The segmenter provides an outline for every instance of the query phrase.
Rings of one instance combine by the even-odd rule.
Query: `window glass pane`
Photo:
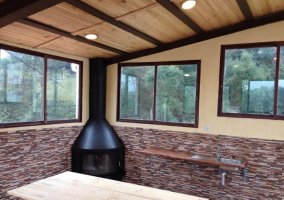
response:
[[[78,113],[79,105],[78,107],[79,95],[79,64],[75,63],[58,60],[52,59],[48,59],[47,62],[47,120],[63,120],[78,119]]]
[[[274,99],[274,82],[275,78],[276,56],[276,47],[262,47],[260,48],[229,49],[228,48],[225,52],[223,92],[222,104],[223,112],[228,113],[257,114],[271,115],[273,113]]]
[[[283,45],[280,49],[280,57],[279,70],[279,74],[278,91],[278,100],[277,115],[284,115],[284,49]]]
[[[42,57],[0,49],[0,54],[0,123],[30,122],[33,121],[43,121],[43,89],[44,85],[43,81],[44,65],[44,60]]]
[[[156,120],[159,121],[168,122],[187,123],[194,124],[195,122],[196,83],[197,75],[197,64],[191,65],[164,65],[158,66],[157,83],[156,111]]]
[[[135,67],[121,67],[120,82],[120,118],[126,119],[149,120],[153,120],[153,106],[154,80],[155,66],[139,66]]]

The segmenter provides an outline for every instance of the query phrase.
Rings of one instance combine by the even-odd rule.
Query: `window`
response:
[[[221,116],[243,117],[262,118],[281,118],[284,114],[284,55],[283,51],[284,47],[277,43],[262,43],[260,44],[228,45],[222,47],[220,78],[219,98],[218,115]]]
[[[200,61],[183,61],[179,62],[147,63],[124,63],[119,65],[119,79],[118,77],[119,92],[117,118],[118,121],[159,124],[187,126],[197,127],[198,123],[198,109],[199,87]]]
[[[80,64],[68,61],[64,61],[55,59],[47,59],[47,92],[46,101],[47,105],[46,110],[47,116],[47,120],[64,120],[77,119],[79,111],[78,109],[79,99],[79,74]]]
[[[54,123],[81,121],[81,115],[80,110],[81,101],[80,86],[81,62],[51,56],[39,53],[11,47],[4,45],[0,45],[0,127],[31,125]]]

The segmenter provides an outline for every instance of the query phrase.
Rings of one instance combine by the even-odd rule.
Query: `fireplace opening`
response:
[[[89,175],[95,176],[112,179],[115,180],[122,180],[123,177],[125,173],[124,170],[124,148],[119,148],[121,149],[116,149],[109,151],[106,150],[102,151],[91,151],[77,150],[73,149],[72,154],[72,171]]]
[[[107,153],[88,154],[84,154],[82,160],[82,173],[90,175],[99,176],[103,176],[106,174],[115,174],[119,172],[122,167],[122,162],[124,162],[120,159],[119,152],[109,152]]]

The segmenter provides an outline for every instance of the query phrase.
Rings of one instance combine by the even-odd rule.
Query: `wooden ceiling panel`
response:
[[[41,22],[42,23],[47,24],[62,30],[69,32],[74,32],[101,22],[101,20],[91,15],[84,12],[77,8],[73,7],[73,6],[66,3],[62,3],[28,17],[30,19]]]
[[[156,47],[151,43],[146,41],[129,33],[110,24],[106,23],[101,23],[89,28],[72,34],[80,35],[83,36],[90,33],[95,33],[98,37],[95,41],[127,52],[132,52],[144,49]]]
[[[25,45],[31,47],[35,47],[50,40],[54,39],[59,37],[59,35],[28,26],[17,22],[16,22],[9,25],[1,28],[0,31],[0,36],[1,40],[3,40],[11,42],[18,44]]]
[[[156,4],[154,0],[80,0],[83,2],[90,5],[90,6],[94,7],[108,15],[115,18],[140,9],[148,6],[152,4]]]
[[[247,0],[250,8],[252,12],[254,17],[258,17],[269,14],[274,13],[279,11],[284,10],[284,0]]]
[[[193,8],[189,10],[184,10],[182,11],[186,14],[194,21],[203,29],[207,31],[223,27],[237,23],[245,20],[245,19],[236,1],[237,0],[198,0],[196,6]],[[184,0],[172,0],[172,1],[175,5],[181,9],[181,5],[183,1]]]
[[[119,55],[102,49],[83,43],[64,37],[59,37],[61,38],[56,39],[41,46],[40,48],[66,53],[73,55],[89,58],[98,57],[108,58],[111,57]]]
[[[140,10],[118,18],[117,19],[153,37],[154,38],[166,43],[194,35],[196,33],[161,6],[158,4],[154,4],[145,9]]]

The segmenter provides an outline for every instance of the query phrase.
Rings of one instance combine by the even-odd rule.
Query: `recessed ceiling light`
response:
[[[97,35],[95,34],[89,34],[85,35],[85,38],[90,40],[94,40],[97,39]]]
[[[189,77],[191,75],[189,74],[184,74],[185,77]]]
[[[182,5],[182,9],[189,9],[193,8],[196,4],[196,0],[187,0],[183,2]]]

